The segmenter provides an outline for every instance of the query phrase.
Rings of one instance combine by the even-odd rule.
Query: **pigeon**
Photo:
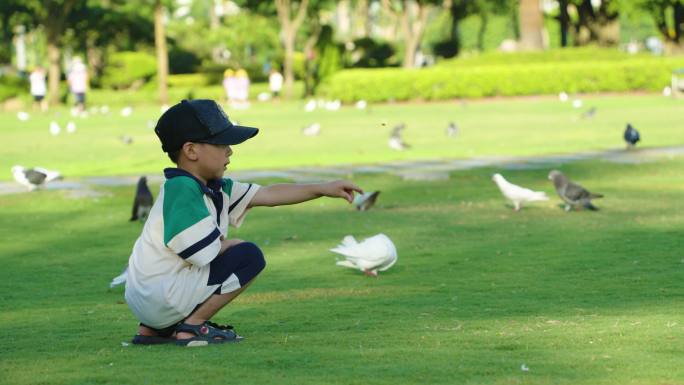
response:
[[[628,123],[624,132],[623,137],[627,144],[627,148],[629,149],[633,148],[636,144],[636,143],[640,141],[640,135],[638,131],[630,124],[632,123]]]
[[[561,102],[565,102],[568,101],[569,97],[569,95],[565,92],[560,92],[559,95],[559,99]]]
[[[380,192],[381,191],[375,191],[371,192],[367,192],[363,194],[357,194],[354,199],[352,203],[358,211],[365,211],[371,208],[375,203]]]
[[[76,126],[74,122],[73,121],[69,121],[66,126],[66,129],[67,133],[74,133],[76,130]]]
[[[668,86],[665,86],[663,90],[663,96],[668,97],[672,95],[672,88]]]
[[[264,102],[270,100],[271,98],[271,93],[267,92],[262,92],[257,95],[257,100]]]
[[[302,133],[306,136],[316,136],[320,134],[320,131],[321,127],[319,123],[314,123],[306,127],[302,128]]]
[[[388,146],[392,149],[399,151],[403,151],[411,147],[407,143],[402,140],[401,133],[406,127],[404,123],[401,123],[393,128],[388,142]]]
[[[459,129],[457,125],[453,122],[449,122],[447,127],[446,132],[447,136],[452,137],[454,137],[458,135]]]
[[[574,108],[581,108],[583,105],[583,103],[581,99],[575,99],[572,104]]]
[[[572,182],[562,173],[557,170],[553,170],[548,174],[548,179],[552,181],[559,196],[565,203],[565,210],[568,211],[573,207],[578,210],[584,207],[594,211],[599,209],[591,203],[592,199],[602,198],[603,194],[591,193],[580,185]]]
[[[103,114],[108,114],[109,112],[109,107],[106,105],[104,105],[100,107],[100,113]]]
[[[341,105],[341,101],[338,99],[339,100],[329,101],[325,103],[325,108],[330,111],[336,111],[340,109]]]
[[[336,264],[340,266],[358,269],[367,275],[377,277],[379,271],[385,271],[395,264],[398,258],[396,248],[390,239],[384,234],[381,233],[366,239],[359,243],[353,236],[349,235],[345,236],[341,243],[330,251],[340,254],[346,257],[344,260],[338,260]]]
[[[25,121],[29,120],[30,117],[29,113],[28,113],[24,111],[21,111],[17,112],[17,118],[21,121]]]
[[[493,175],[492,179],[496,184],[505,198],[511,201],[514,205],[514,210],[519,211],[523,203],[537,201],[546,201],[549,199],[545,192],[531,190],[508,182],[501,174],[497,173]]]
[[[147,184],[147,180],[145,176],[141,176],[138,181],[132,210],[132,215],[129,221],[134,221],[139,219],[141,221],[145,221],[152,207],[154,199],[152,194]]]
[[[120,115],[124,117],[129,117],[133,112],[133,108],[129,106],[126,106],[128,107],[124,107],[120,112]]]
[[[133,139],[131,136],[127,135],[122,135],[124,136],[120,136],[119,138],[124,144],[129,145],[133,143]]]
[[[305,106],[305,111],[307,112],[311,112],[315,110],[316,108],[316,101],[312,99],[308,101]]]
[[[56,121],[52,121],[49,126],[49,132],[54,136],[56,136],[60,134],[61,128],[57,122]]]
[[[126,266],[122,273],[114,278],[113,279],[110,283],[110,288],[113,288],[122,284],[125,284],[127,280],[127,272],[128,266]]]
[[[367,102],[364,100],[360,100],[355,103],[355,107],[362,110],[366,108],[367,106]]]
[[[581,117],[585,119],[592,118],[595,116],[597,110],[595,106],[592,106],[591,108],[586,111],[582,113]]]
[[[45,169],[40,167],[36,167],[29,169],[24,168],[23,166],[15,165],[11,169],[14,179],[19,183],[27,187],[30,192],[45,184],[54,180],[62,179],[61,173]]]

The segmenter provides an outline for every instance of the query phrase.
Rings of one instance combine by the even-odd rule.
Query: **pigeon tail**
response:
[[[584,207],[592,211],[599,211],[599,208],[595,206],[590,202],[588,202],[584,204]]]

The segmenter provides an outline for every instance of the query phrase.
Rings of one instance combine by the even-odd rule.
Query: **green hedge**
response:
[[[347,102],[351,102],[362,99],[376,102],[396,100],[440,100],[463,97],[474,98],[493,96],[510,96],[558,93],[562,91],[588,93],[592,92],[646,90],[658,90],[669,84],[672,70],[684,66],[684,57],[666,58],[646,57],[619,61],[613,60],[550,62],[505,65],[497,64],[482,66],[437,66],[430,68],[408,70],[402,69],[357,69],[338,72],[326,81],[319,90],[322,95]]]
[[[28,94],[30,90],[28,81],[17,76],[13,75],[6,74],[4,75],[0,75],[0,101],[4,101],[11,98],[24,94]]]
[[[101,83],[104,88],[123,89],[129,88],[137,84],[138,87],[151,79],[156,74],[157,68],[156,59],[154,55],[144,52],[119,52],[112,54],[101,79]]]

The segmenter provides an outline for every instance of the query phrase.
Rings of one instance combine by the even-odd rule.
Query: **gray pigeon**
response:
[[[581,117],[585,119],[592,118],[594,117],[597,111],[597,107],[593,106],[591,108],[583,113],[582,113]]]
[[[353,205],[355,206],[358,211],[365,211],[371,208],[375,203],[380,192],[381,191],[374,191],[372,192],[367,192],[363,194],[357,194],[353,201]]]
[[[599,209],[591,203],[591,199],[602,198],[604,195],[590,192],[578,184],[571,182],[564,174],[557,170],[553,170],[548,174],[548,179],[552,181],[559,196],[565,203],[565,210],[568,211],[573,207],[578,210],[585,208],[595,211]]]
[[[459,130],[457,125],[453,122],[449,122],[446,132],[448,137],[454,137],[458,135]]]
[[[48,170],[40,167],[36,167],[27,169],[20,165],[16,165],[11,168],[14,179],[19,183],[27,187],[30,192],[45,184],[54,180],[58,180],[62,179],[61,174],[57,171]]]
[[[411,147],[403,140],[401,135],[406,126],[404,123],[399,123],[401,124],[395,126],[392,130],[388,142],[388,146],[392,149],[399,151],[403,151]]]
[[[627,125],[623,135],[624,139],[625,140],[627,144],[627,148],[630,149],[634,147],[639,140],[640,142],[640,135],[638,131],[630,124],[632,123],[627,123]]]
[[[139,220],[144,221],[147,217],[153,205],[154,198],[147,184],[147,180],[145,176],[142,176],[138,181],[133,205],[131,221]]]

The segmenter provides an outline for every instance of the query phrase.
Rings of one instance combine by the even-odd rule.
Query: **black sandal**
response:
[[[184,332],[194,334],[195,337],[184,339],[177,339],[176,342],[177,345],[192,347],[205,346],[209,344],[216,344],[225,343],[238,342],[243,338],[236,334],[232,326],[228,325],[221,325],[208,321],[207,321],[200,325],[192,325],[184,323],[178,324],[175,329],[176,333]]]
[[[177,324],[172,325],[168,327],[161,329],[156,329],[142,323],[139,325],[144,326],[154,331],[157,335],[150,336],[142,335],[135,335],[130,343],[137,345],[151,345],[168,344],[175,343],[176,340],[174,334]]]

